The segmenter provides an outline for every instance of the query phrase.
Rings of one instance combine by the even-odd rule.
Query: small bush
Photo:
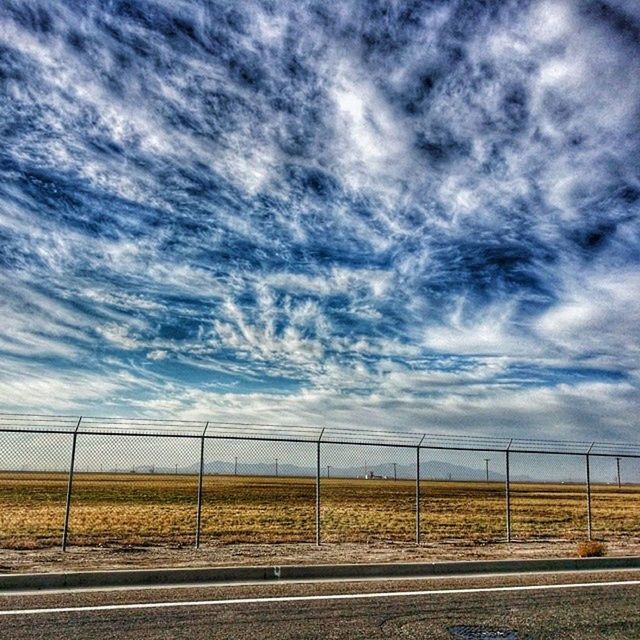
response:
[[[583,541],[578,544],[577,549],[577,553],[578,557],[584,558],[589,557],[601,557],[606,555],[606,548],[604,544],[599,542],[593,541]]]

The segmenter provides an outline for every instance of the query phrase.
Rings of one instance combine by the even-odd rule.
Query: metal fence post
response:
[[[320,516],[321,498],[321,492],[320,480],[321,474],[320,470],[321,460],[321,439],[325,429],[323,428],[317,441],[316,474],[316,495],[315,516],[316,538],[316,545],[320,547],[321,541],[321,520]]]
[[[201,516],[202,507],[203,485],[204,461],[205,436],[209,425],[209,422],[207,421],[201,437],[199,474],[199,478],[197,500],[197,509],[196,530],[195,545],[196,549],[200,547]]]
[[[73,435],[71,456],[68,481],[66,501],[62,543],[62,552],[66,551],[68,536],[68,528],[69,524],[71,500],[75,459],[78,432],[82,419],[82,415],[78,421],[75,429]]]
[[[420,484],[420,448],[425,438],[424,434],[416,448],[416,476],[415,499],[416,500],[415,509],[416,544],[419,545],[421,536],[421,522],[420,501],[421,497]]]
[[[591,490],[590,467],[590,453],[595,443],[592,443],[586,455],[586,472],[587,494],[587,528],[588,540],[592,540],[592,525],[591,502]]]
[[[506,528],[507,542],[511,543],[511,514],[510,491],[510,452],[509,450],[513,440],[510,440],[505,453],[506,476],[505,481],[506,516]]]

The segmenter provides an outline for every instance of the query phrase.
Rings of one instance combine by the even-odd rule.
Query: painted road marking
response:
[[[104,611],[193,607],[210,606],[315,601],[361,600],[368,599],[468,594],[489,593],[579,589],[601,587],[636,586],[640,585],[640,580],[542,585],[532,585],[474,588],[431,590],[345,594],[312,595],[306,596],[283,596],[194,601],[174,602],[139,603],[87,606],[8,610],[0,611],[0,616],[20,616],[58,613],[95,612]]]

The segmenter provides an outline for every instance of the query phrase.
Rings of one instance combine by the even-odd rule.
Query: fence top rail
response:
[[[103,435],[107,436],[132,435],[155,437],[203,437],[203,430],[207,424],[206,438],[226,438],[256,440],[273,440],[297,442],[317,442],[322,434],[322,442],[328,444],[374,445],[392,447],[417,447],[433,449],[449,449],[483,451],[501,451],[513,453],[545,453],[602,456],[640,457],[640,444],[604,442],[506,438],[471,434],[428,433],[404,430],[374,429],[286,424],[240,422],[214,420],[187,420],[171,419],[35,414],[0,413],[0,431],[39,433],[73,433]]]

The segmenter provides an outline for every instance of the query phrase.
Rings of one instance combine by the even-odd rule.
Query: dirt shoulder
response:
[[[244,544],[210,545],[199,548],[135,547],[98,548],[94,547],[70,547],[64,554],[60,549],[16,550],[0,549],[0,573],[33,572],[50,572],[148,568],[272,565],[431,562],[458,560],[519,559],[565,557],[576,557],[576,543],[563,541],[500,543],[473,543],[453,541],[446,543],[423,544],[419,547],[409,544],[384,543],[368,544],[324,544],[320,547],[310,544]],[[607,556],[640,556],[640,538],[628,541],[607,543]]]

